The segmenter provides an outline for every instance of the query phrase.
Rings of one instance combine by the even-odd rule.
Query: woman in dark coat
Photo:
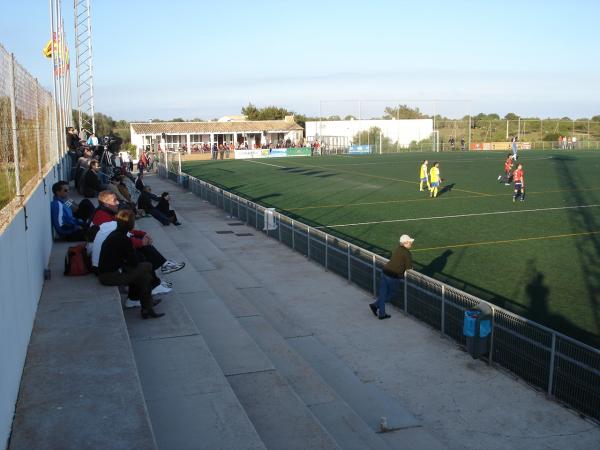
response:
[[[175,226],[181,225],[177,218],[175,211],[170,209],[170,196],[168,192],[163,192],[157,204],[156,209],[169,219]]]

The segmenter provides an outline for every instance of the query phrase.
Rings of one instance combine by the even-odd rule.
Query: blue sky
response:
[[[380,115],[384,106],[400,101],[430,112],[434,104],[422,101],[437,99],[436,111],[453,117],[478,112],[516,113],[520,115],[586,117],[600,114],[600,60],[597,56],[600,40],[597,24],[600,18],[600,2],[594,0],[550,1],[403,1],[290,1],[238,0],[215,2],[184,0],[159,1],[145,0],[92,0],[95,92],[96,110],[120,119],[139,120],[180,117],[209,119],[239,112],[249,101],[261,107],[272,104],[310,115],[357,114],[359,99],[363,116]],[[48,1],[44,0],[2,0],[0,8],[0,43],[44,85],[50,87],[51,67],[40,51],[49,37]],[[63,12],[69,41],[73,41],[72,1],[63,0]]]

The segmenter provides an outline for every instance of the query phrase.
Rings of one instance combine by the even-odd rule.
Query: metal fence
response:
[[[397,307],[440,331],[445,336],[465,345],[465,338],[463,334],[463,319],[465,310],[474,308],[481,303],[487,303],[493,312],[488,362],[509,370],[553,398],[600,422],[600,351],[557,332],[410,269],[407,273],[401,292],[392,301]],[[373,295],[377,295],[381,270],[387,259],[341,239],[323,232],[206,182],[179,172],[167,170],[164,155],[158,170],[159,176],[178,183],[189,189],[199,197],[294,250]]]
[[[30,74],[0,44],[0,231],[8,224],[14,215],[16,210],[22,206],[24,200],[43,178],[46,172],[59,161],[56,114],[55,104],[51,93],[43,89],[35,78]]]

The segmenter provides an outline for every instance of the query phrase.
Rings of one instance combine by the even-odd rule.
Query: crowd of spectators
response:
[[[151,193],[151,188],[143,183],[143,171],[151,169],[155,159],[143,151],[144,159],[140,158],[139,174],[136,180],[131,173],[132,165],[118,153],[109,162],[112,175],[107,181],[103,180],[99,152],[95,152],[93,134],[87,142],[81,140],[73,128],[67,130],[67,141],[71,166],[71,176],[79,192],[85,197],[79,204],[69,198],[70,184],[66,179],[52,185],[51,220],[56,239],[72,242],[87,241],[87,254],[90,260],[91,268],[103,285],[128,286],[128,295],[124,307],[129,308],[141,306],[141,318],[158,318],[165,314],[155,312],[154,308],[161,300],[154,297],[171,291],[172,283],[160,279],[157,274],[165,275],[184,268],[185,263],[168,260],[154,247],[151,235],[135,228],[136,219],[150,215],[165,225],[181,225],[176,214],[171,208],[169,194],[165,191],[159,198]],[[97,207],[92,203],[91,198],[97,198]]]

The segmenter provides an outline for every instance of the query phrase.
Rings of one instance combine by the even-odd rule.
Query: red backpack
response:
[[[65,267],[64,276],[80,276],[90,274],[90,267],[89,258],[88,258],[85,244],[80,244],[80,245],[69,247],[65,259]]]

